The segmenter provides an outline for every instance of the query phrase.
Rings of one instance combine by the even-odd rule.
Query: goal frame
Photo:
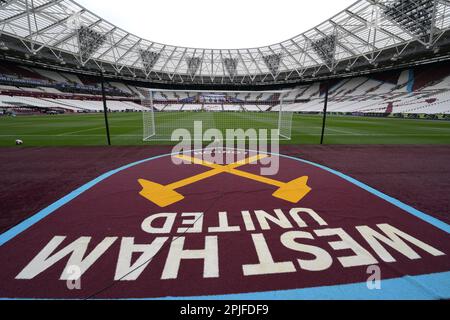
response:
[[[239,90],[184,90],[156,89],[146,89],[145,94],[141,94],[141,105],[147,109],[142,110],[143,118],[143,142],[171,141],[170,137],[158,137],[155,113],[158,112],[199,112],[197,111],[160,111],[155,108],[155,99],[154,95],[156,92],[163,93],[179,93],[208,94],[256,94],[279,94],[279,103],[272,106],[280,109],[276,111],[261,111],[257,112],[251,111],[236,111],[239,112],[258,113],[265,114],[278,112],[277,128],[266,128],[269,129],[277,129],[280,140],[291,140],[293,115],[293,111],[285,110],[286,104],[289,103],[295,103],[295,100],[287,100],[283,97],[294,90],[245,91]],[[287,124],[283,117],[284,113],[287,114]],[[201,140],[194,136],[192,140],[197,141]],[[233,111],[219,111],[224,113]],[[275,101],[265,100],[268,102],[276,102]],[[183,105],[186,103],[176,102]],[[228,128],[231,129],[242,129],[240,128]],[[202,112],[207,112],[209,111],[202,110]],[[248,105],[253,105],[252,103],[248,103]]]

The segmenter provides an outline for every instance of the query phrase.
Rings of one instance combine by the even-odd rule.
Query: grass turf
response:
[[[328,116],[325,140],[325,144],[450,144],[450,122],[446,121],[411,120],[407,119]],[[81,115],[35,116],[0,117],[0,146],[13,146],[16,139],[22,139],[26,146],[81,146],[106,145],[104,119],[103,114],[87,114]],[[236,127],[244,129],[253,128],[257,129],[267,127],[268,123],[277,124],[277,114],[231,113],[173,113],[156,113],[156,123],[161,127],[156,130],[161,133],[163,127],[174,127],[173,123],[179,123],[178,127],[191,129],[193,119],[208,121],[210,126],[216,127],[222,130],[229,127]],[[171,144],[167,141],[142,142],[142,115],[138,113],[113,113],[109,115],[112,145],[140,145]],[[294,115],[291,141],[282,141],[282,144],[319,144],[323,117],[312,115]]]

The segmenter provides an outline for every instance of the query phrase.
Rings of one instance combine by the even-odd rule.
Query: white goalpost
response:
[[[257,132],[261,129],[272,130],[276,129],[280,140],[290,140],[292,131],[293,109],[295,97],[292,91],[209,91],[148,89],[141,98],[141,103],[144,108],[143,115],[143,141],[170,141],[174,131],[178,129],[185,129],[190,131],[194,140],[203,140],[203,136],[194,136],[194,124],[201,122],[203,133],[209,129],[218,129],[224,133],[229,129],[241,129],[245,131],[253,129]]]

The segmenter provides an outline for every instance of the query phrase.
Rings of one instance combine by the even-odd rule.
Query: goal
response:
[[[142,97],[143,115],[143,141],[170,141],[175,130],[184,129],[189,131],[193,140],[203,140],[203,133],[210,129],[217,129],[221,131],[225,140],[229,129],[236,130],[240,129],[246,132],[256,132],[258,136],[248,135],[247,140],[257,139],[261,129],[276,130],[280,140],[290,140],[292,132],[293,110],[295,99],[290,91],[238,91],[234,92],[228,91],[193,91],[148,89]],[[200,123],[202,131],[200,135],[197,129]]]

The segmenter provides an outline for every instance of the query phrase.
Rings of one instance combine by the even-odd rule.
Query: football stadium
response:
[[[268,46],[236,49],[211,49],[177,46],[140,37],[73,0],[0,0],[0,300],[357,300],[450,300],[450,1],[440,0],[359,0],[308,30],[290,30],[292,38]]]

